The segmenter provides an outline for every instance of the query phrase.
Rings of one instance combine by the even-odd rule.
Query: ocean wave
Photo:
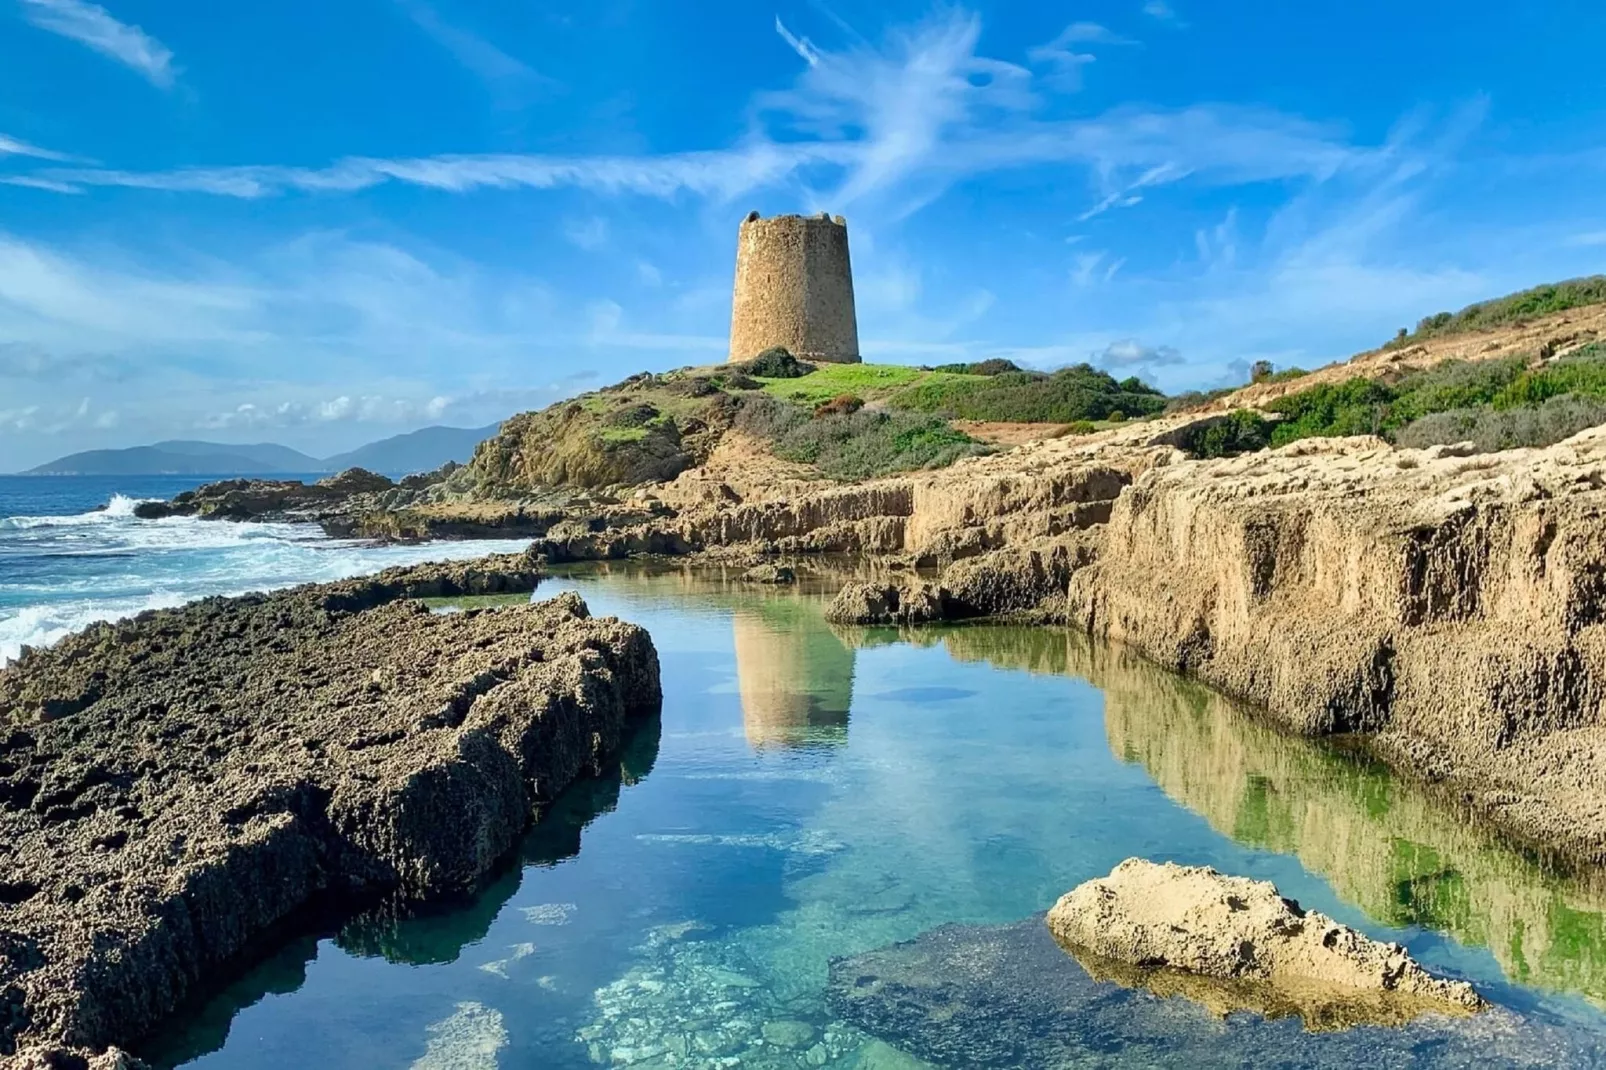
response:
[[[23,530],[35,528],[54,528],[93,525],[102,525],[124,521],[137,521],[133,510],[142,502],[159,499],[137,498],[115,492],[104,507],[84,513],[67,515],[17,516],[0,518],[0,530]]]
[[[173,607],[201,597],[273,590],[310,582],[328,582],[400,565],[523,550],[526,540],[491,540],[386,546],[330,538],[314,525],[265,524],[174,518],[143,522],[132,516],[133,499],[118,495],[106,510],[68,517],[18,518],[0,524],[0,555],[9,565],[0,575],[0,666],[17,657],[23,646],[48,646],[94,622],[123,619],[148,609]]]

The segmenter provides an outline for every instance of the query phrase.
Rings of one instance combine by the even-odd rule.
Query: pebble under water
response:
[[[986,625],[901,632],[828,627],[819,590],[754,588],[716,571],[592,566],[549,580],[537,596],[578,589],[596,614],[616,614],[648,628],[663,660],[663,718],[641,729],[608,776],[576,785],[529,835],[517,860],[473,900],[402,918],[379,912],[292,939],[137,1051],[163,1066],[481,1069],[533,1067],[915,1067],[927,1065],[1139,1066],[1352,1065],[1358,1053],[1387,1050],[1409,1065],[1593,1065],[1606,1023],[1606,889],[1545,867],[1462,820],[1446,804],[1362,758],[1273,731],[1207,690],[1065,630]],[[1283,893],[1380,938],[1400,940],[1427,966],[1471,979],[1501,1011],[1465,1028],[1443,1020],[1369,1044],[1238,1014],[1220,1022],[1192,1004],[1090,983],[1073,971],[1054,980],[1078,1002],[1054,1002],[1032,981],[1060,968],[1028,925],[1063,892],[1134,854],[1274,880]],[[1021,960],[979,965],[975,948],[1020,949]],[[1021,968],[1028,955],[1048,955],[1045,970]]]

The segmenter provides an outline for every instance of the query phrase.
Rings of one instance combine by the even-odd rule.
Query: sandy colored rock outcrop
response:
[[[439,615],[406,594],[494,590],[533,582],[527,558],[513,557],[506,577],[485,562],[391,570],[379,577],[236,598],[214,598],[91,628],[45,651],[31,651],[0,674],[0,1058],[43,1045],[67,1059],[139,1038],[271,927],[304,908],[355,905],[380,897],[416,899],[472,888],[557,793],[619,746],[632,722],[655,713],[661,701],[656,654],[646,632],[613,619],[593,619],[574,594],[538,604]]]
[[[941,589],[931,584],[917,581],[902,585],[867,582],[850,582],[840,590],[825,610],[825,620],[835,624],[860,625],[881,625],[929,623],[945,619],[945,596]]]
[[[1400,945],[1379,943],[1351,928],[1281,897],[1272,883],[1223,875],[1208,867],[1190,867],[1131,858],[1118,865],[1107,877],[1090,880],[1062,896],[1046,916],[1049,929],[1069,948],[1115,964],[1262,986],[1293,1005],[1311,1007],[1306,1026],[1404,1022],[1422,1013],[1470,1013],[1486,1006],[1469,984],[1430,976]],[[1217,992],[1218,1011],[1236,1009],[1231,991]],[[1192,996],[1192,987],[1172,979],[1171,990]]]
[[[1139,478],[1114,506],[1094,563],[1074,573],[1068,589],[1068,618],[1090,632],[1125,642],[1166,667],[1183,671],[1261,707],[1297,732],[1368,732],[1395,763],[1432,779],[1452,779],[1476,806],[1522,836],[1594,861],[1606,856],[1606,727],[1600,723],[1606,687],[1606,556],[1606,429],[1593,429],[1549,448],[1462,457],[1453,447],[1398,451],[1374,439],[1309,440],[1263,454],[1158,467]]]

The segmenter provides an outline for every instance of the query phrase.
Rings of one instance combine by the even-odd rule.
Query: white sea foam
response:
[[[122,619],[147,609],[171,607],[208,595],[231,595],[356,576],[394,565],[522,550],[527,543],[518,539],[383,546],[329,538],[313,525],[226,522],[177,517],[142,521],[132,514],[139,499],[115,494],[105,509],[71,516],[16,517],[0,520],[0,665],[18,656],[23,645],[46,646],[97,621]]]

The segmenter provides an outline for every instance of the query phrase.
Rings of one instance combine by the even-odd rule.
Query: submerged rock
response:
[[[1365,1025],[1338,1031],[1308,1033],[1295,1016],[1276,1018],[1239,1012],[1223,1018],[1197,1002],[1144,988],[1129,988],[1097,979],[1061,948],[1040,915],[1002,926],[945,925],[911,940],[831,962],[826,992],[832,1013],[849,1024],[928,1062],[943,1066],[985,1068],[1086,1066],[1138,1070],[1299,1066],[1321,1070],[1418,1070],[1422,1068],[1576,1068],[1606,1064],[1606,1045],[1580,1028],[1528,1018],[1497,1007],[1473,1016],[1425,1015],[1397,1028]]]
[[[1047,914],[1048,927],[1096,976],[1127,985],[1144,984],[1166,994],[1184,994],[1223,1013],[1242,1008],[1301,1015],[1309,1028],[1339,1028],[1363,1022],[1396,1024],[1429,1012],[1465,1014],[1487,1007],[1469,983],[1433,977],[1398,944],[1376,942],[1357,931],[1281,896],[1272,883],[1224,875],[1208,867],[1189,867],[1130,858],[1105,877],[1091,880],[1064,895]],[[1234,983],[1229,987],[1189,983],[1194,977]]]
[[[215,598],[90,629],[0,670],[0,1058],[34,1046],[92,1051],[138,1038],[227,967],[229,960],[297,911],[391,898],[411,901],[469,889],[513,847],[534,814],[621,743],[629,723],[657,712],[661,699],[656,653],[645,631],[617,620],[595,619],[572,593],[540,604],[437,615],[407,594],[484,591],[534,581],[527,558],[392,570],[373,578],[235,598]]]

